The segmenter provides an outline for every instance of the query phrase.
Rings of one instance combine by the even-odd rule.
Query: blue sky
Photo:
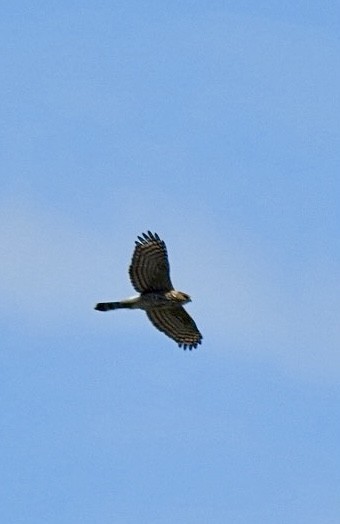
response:
[[[0,287],[1,296],[0,463],[0,520],[7,524],[142,523],[337,524],[340,510],[340,387],[340,242],[340,131],[339,6],[338,2],[162,1],[85,1],[11,2],[1,8],[1,98]],[[205,337],[201,348],[186,353],[150,325],[142,312],[119,311],[103,315],[93,310],[94,303],[133,295],[127,272],[136,236],[151,228],[167,242],[174,285],[194,297],[188,308]]]

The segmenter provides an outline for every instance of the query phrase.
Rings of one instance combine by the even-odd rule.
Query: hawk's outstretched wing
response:
[[[177,342],[179,346],[188,349],[196,348],[198,344],[201,344],[202,336],[193,320],[182,306],[174,308],[167,308],[151,309],[146,312],[149,319],[155,327]]]
[[[139,236],[129,269],[129,273],[132,284],[137,291],[141,293],[148,291],[170,291],[173,287],[170,278],[170,270],[165,242],[160,239],[159,236],[148,231],[148,234],[143,233],[143,237]]]

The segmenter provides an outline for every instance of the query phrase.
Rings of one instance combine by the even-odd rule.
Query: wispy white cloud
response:
[[[85,299],[94,301],[95,288],[100,288],[100,275],[108,275],[108,268],[102,266],[105,259],[105,245],[101,239],[90,235],[71,221],[51,211],[44,211],[23,200],[15,200],[2,206],[0,219],[1,267],[0,283],[3,310],[12,311],[14,315],[22,314],[31,322],[60,316],[60,312],[76,315],[82,312]]]
[[[175,213],[169,212],[157,231],[167,240],[174,284],[193,295],[193,303],[188,307],[205,335],[204,343],[207,351],[229,354],[236,353],[242,358],[271,360],[293,373],[329,379],[340,374],[340,336],[339,317],[340,305],[339,272],[330,260],[311,260],[303,275],[286,271],[283,265],[270,264],[268,254],[242,231],[231,227],[227,234],[205,217],[195,214],[192,219],[193,226],[180,225]],[[92,305],[98,300],[119,298],[133,293],[128,281],[127,268],[133,247],[134,235],[140,232],[136,223],[156,224],[156,216],[151,212],[144,216],[135,201],[121,202],[128,216],[133,207],[137,218],[114,232],[106,230],[97,233],[54,212],[38,209],[23,201],[12,201],[2,207],[0,232],[1,258],[0,288],[2,297],[2,314],[15,322],[18,315],[28,326],[46,324],[51,332],[60,330],[62,324],[72,318],[81,324],[89,322]],[[128,316],[121,315],[120,324],[128,328]]]

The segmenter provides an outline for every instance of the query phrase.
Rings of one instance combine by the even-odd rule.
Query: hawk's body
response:
[[[123,308],[132,309],[141,309],[146,311],[148,317],[155,327],[177,342],[179,346],[191,349],[201,343],[202,336],[193,320],[182,306],[192,300],[186,293],[174,290],[170,278],[170,270],[165,243],[157,235],[150,232],[138,238],[129,271],[131,282],[140,295],[117,302],[100,303],[94,308],[101,311]]]

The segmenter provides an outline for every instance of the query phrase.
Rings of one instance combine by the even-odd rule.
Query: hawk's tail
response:
[[[122,302],[109,302],[105,303],[98,303],[95,307],[94,309],[100,311],[106,311],[124,308],[129,308],[129,305]]]

